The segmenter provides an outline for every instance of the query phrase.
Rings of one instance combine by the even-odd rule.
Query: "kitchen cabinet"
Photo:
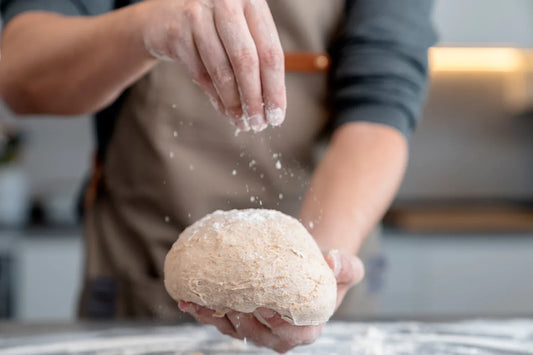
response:
[[[389,232],[384,243],[387,266],[385,286],[381,301],[381,312],[385,315],[434,315],[438,316],[461,315],[479,315],[492,316],[513,315],[520,316],[533,314],[533,285],[529,274],[533,267],[533,235],[522,234],[508,235],[499,234],[491,235],[434,235],[428,234],[411,235]]]
[[[533,37],[531,36],[533,19],[533,3],[529,0],[509,0],[505,1],[497,0],[443,0],[435,2],[435,9],[434,16],[440,39],[444,44],[497,46],[501,45],[514,45],[520,47],[533,47]]]
[[[533,285],[528,277],[533,267],[533,235],[522,234],[510,235],[453,235],[439,234],[417,235],[386,231],[384,236],[383,249],[387,263],[384,284],[378,296],[380,309],[377,315],[384,317],[403,315],[415,317],[426,316],[479,315],[533,315]],[[11,252],[14,262],[14,298],[16,305],[14,314],[17,319],[30,321],[43,320],[63,321],[75,319],[77,299],[82,279],[83,259],[82,239],[78,230],[59,232],[34,232],[18,237]],[[0,232],[0,238],[7,235]]]
[[[11,285],[13,297],[14,317],[19,320],[36,321],[48,321],[73,320],[75,316],[76,304],[82,278],[83,257],[81,232],[75,229],[59,230],[35,230],[27,232],[19,232],[13,238],[13,242],[10,248],[10,254],[13,261],[12,280]],[[6,233],[0,232],[0,240]]]

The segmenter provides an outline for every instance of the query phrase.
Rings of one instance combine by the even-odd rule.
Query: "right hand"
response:
[[[323,325],[313,326],[300,326],[292,325],[282,319],[280,315],[270,309],[260,308],[252,313],[242,313],[230,310],[223,317],[217,316],[217,312],[194,303],[181,300],[178,305],[181,310],[190,314],[199,322],[203,324],[214,325],[222,333],[238,339],[246,338],[258,346],[268,347],[280,353],[284,353],[297,346],[313,343],[321,333]],[[364,274],[364,266],[360,259],[354,255],[336,250],[332,250],[325,255],[326,261],[333,271],[337,281],[337,299],[336,308],[340,305],[347,291],[356,284],[362,281]]]
[[[265,129],[268,125],[277,126],[284,121],[286,106],[286,92],[284,78],[284,56],[276,27],[266,0],[153,0],[151,13],[146,16],[147,20],[144,32],[144,42],[147,50],[157,58],[182,61],[192,78],[208,96],[215,107],[232,121],[240,130],[247,131],[251,129],[257,132]]]

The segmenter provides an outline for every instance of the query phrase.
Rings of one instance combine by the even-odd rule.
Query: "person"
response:
[[[1,8],[6,25],[2,37],[2,61],[0,67],[0,95],[17,114],[52,114],[61,115],[96,114],[97,151],[94,170],[84,203],[84,226],[86,242],[86,271],[79,315],[92,318],[133,317],[178,318],[179,310],[163,289],[163,261],[166,253],[182,229],[212,210],[253,207],[277,209],[300,218],[323,250],[338,280],[338,304],[350,288],[364,277],[358,253],[392,200],[402,178],[408,155],[408,138],[417,121],[424,96],[428,69],[427,50],[436,41],[430,19],[432,0],[151,0],[139,1],[83,0],[4,0]],[[262,316],[266,326],[252,315],[231,312],[222,318],[213,317],[212,310],[181,301],[180,307],[203,323],[216,325],[221,332],[281,351],[316,340],[322,327],[293,327],[268,310]],[[330,140],[324,154],[316,153],[323,140]]]

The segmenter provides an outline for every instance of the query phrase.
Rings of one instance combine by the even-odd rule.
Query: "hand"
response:
[[[284,121],[286,106],[286,92],[284,78],[284,58],[278,34],[266,0],[161,0],[151,2],[151,11],[146,17],[144,33],[144,42],[148,51],[158,58],[182,61],[192,78],[208,96],[215,107],[226,116],[241,130],[261,131],[270,124],[274,126],[280,125]]]
[[[349,253],[340,251],[335,249],[336,250],[331,250],[326,254],[325,258],[328,264],[333,271],[337,280],[337,302],[336,307],[338,308],[349,289],[362,281],[365,274],[364,266],[361,260],[354,255]]]
[[[180,301],[179,308],[183,311],[189,313],[200,323],[216,326],[220,332],[238,339],[246,339],[252,341],[255,345],[270,348],[280,353],[284,353],[297,346],[313,343],[321,333],[323,325],[315,326],[298,326],[292,325],[281,319],[280,315],[270,309],[260,308],[253,313],[243,313],[230,311],[224,316],[218,316],[215,311],[190,302]],[[337,279],[337,307],[339,306],[349,288],[361,281],[364,276],[364,267],[359,258],[350,254],[332,250],[324,257],[334,272]]]

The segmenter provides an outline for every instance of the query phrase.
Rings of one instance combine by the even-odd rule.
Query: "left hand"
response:
[[[216,326],[220,332],[238,339],[246,339],[252,341],[255,345],[270,348],[280,353],[284,353],[297,346],[313,343],[321,333],[323,325],[315,326],[295,326],[281,319],[280,315],[270,309],[260,308],[253,313],[242,313],[230,310],[224,317],[216,317],[215,311],[190,302],[180,301],[179,308],[183,311],[189,313],[200,323]],[[337,308],[349,289],[364,278],[364,266],[360,259],[354,255],[336,250],[332,250],[324,256],[328,264],[334,272],[337,280]]]

